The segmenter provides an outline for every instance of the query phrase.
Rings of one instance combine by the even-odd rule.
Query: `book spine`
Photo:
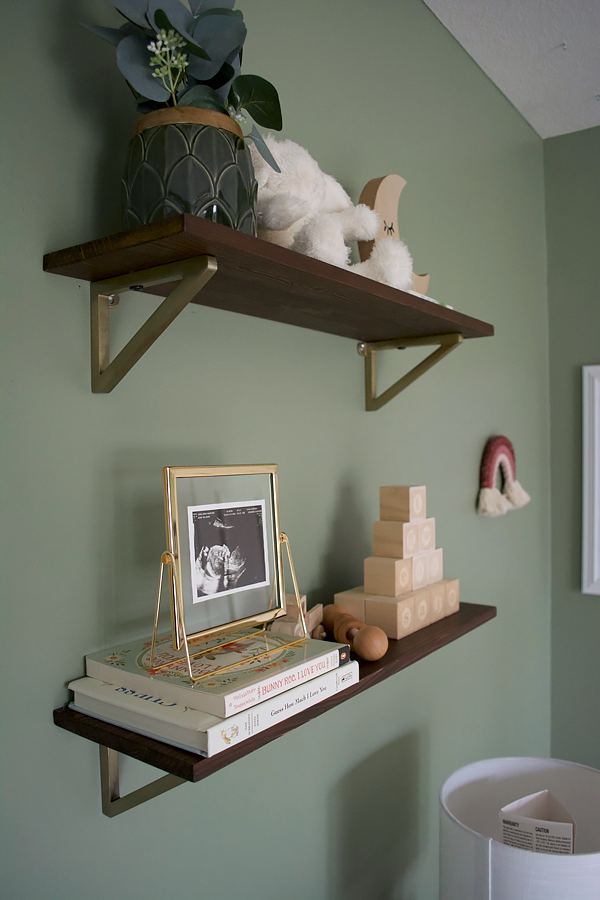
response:
[[[259,683],[242,688],[225,695],[224,699],[225,707],[222,716],[227,717],[255,706],[270,697],[274,697],[328,672],[341,664],[340,647],[321,657],[311,659],[281,673],[272,676]]]
[[[359,667],[357,661],[351,661],[346,664],[310,680],[306,683],[286,690],[278,696],[273,696],[250,709],[232,716],[215,725],[208,727],[206,731],[207,743],[207,756],[212,756],[244,740],[265,730],[278,722],[286,720],[297,713],[318,703],[326,698],[347,688],[359,680]]]

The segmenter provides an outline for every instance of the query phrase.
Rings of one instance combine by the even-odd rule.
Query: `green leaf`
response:
[[[283,128],[282,117],[278,94],[274,86],[264,79],[258,76],[248,75],[241,75],[234,79],[230,93],[230,101],[236,110],[244,108],[260,126],[279,131]]]
[[[149,23],[146,17],[146,13],[148,4],[148,0],[112,0],[112,5],[124,16],[130,21],[142,28],[148,28]]]
[[[217,90],[233,80],[236,73],[233,68],[229,63],[225,62],[217,74],[212,78],[204,83],[209,87]]]
[[[235,17],[239,19],[243,20],[243,15],[242,11],[229,8],[226,8],[224,4],[223,6],[212,6],[211,8],[204,10],[195,17],[199,20],[207,16],[218,15]]]
[[[235,0],[188,0],[191,11],[194,17],[198,17],[205,6],[210,10],[217,8],[226,8],[231,9],[235,4]]]
[[[185,52],[189,54],[204,60],[210,61],[211,57],[202,47],[185,32],[182,33],[179,29],[172,24],[163,9],[157,9],[154,15],[154,20],[159,30],[162,29],[166,31],[172,30],[179,34],[185,42]]]
[[[117,66],[131,86],[145,98],[165,103],[170,95],[158,79],[152,76],[152,69],[150,65],[150,54],[147,49],[145,36],[139,35],[130,35],[121,40],[117,48]]]
[[[112,44],[116,47],[123,38],[123,34],[120,29],[98,26],[85,23],[80,23],[86,29]]]
[[[224,62],[231,62],[232,58],[241,51],[246,35],[246,28],[242,19],[225,15],[229,10],[212,10],[210,15],[203,17],[196,22],[193,32],[193,37],[196,42],[206,49],[210,56],[212,61],[210,65],[200,60],[190,59],[189,72],[197,81],[205,82],[214,77],[220,70]]]
[[[280,173],[281,170],[272,154],[262,136],[254,125],[247,139],[252,139],[257,150],[269,165],[273,168],[275,172]]]
[[[163,28],[167,31],[172,28],[183,36],[190,36],[189,32],[193,19],[192,15],[189,9],[177,0],[149,0],[148,4],[147,15],[148,19],[151,23],[156,21],[156,16],[159,11],[166,17],[169,23],[169,27],[157,22],[159,29]]]
[[[226,110],[222,100],[218,93],[211,88],[204,85],[196,85],[188,90],[178,97],[178,105],[187,106],[193,106],[217,111],[226,114]]]

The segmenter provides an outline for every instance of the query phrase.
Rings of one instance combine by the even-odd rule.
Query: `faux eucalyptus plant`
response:
[[[187,0],[187,5],[179,0],[111,0],[113,6],[127,21],[119,28],[85,25],[92,32],[116,46],[117,64],[136,98],[138,111],[144,114],[160,108],[176,106],[194,106],[214,110],[240,121],[244,120],[243,110],[260,125],[273,130],[282,130],[282,118],[278,94],[273,85],[259,76],[241,74],[242,51],[247,32],[241,10],[233,9],[236,0]],[[249,136],[268,162],[276,168],[276,164],[257,128],[254,124]]]

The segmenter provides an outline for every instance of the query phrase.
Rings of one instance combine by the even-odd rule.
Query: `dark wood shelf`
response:
[[[60,727],[191,782],[197,782],[264,745],[289,732],[367,689],[388,678],[485,623],[496,616],[496,607],[462,603],[458,612],[399,641],[392,640],[385,656],[376,662],[360,661],[360,680],[345,690],[250,738],[210,758],[199,757],[195,754],[99,720],[65,707],[54,710],[54,723]]]
[[[191,215],[179,215],[129,231],[47,254],[44,258],[44,270],[86,281],[97,281],[203,255],[215,256],[219,270],[193,301],[201,305],[253,316],[366,342],[459,333],[465,338],[491,336],[495,332],[491,325],[407,292],[401,291],[354,273]],[[169,293],[172,285],[162,285],[144,290],[164,297]]]

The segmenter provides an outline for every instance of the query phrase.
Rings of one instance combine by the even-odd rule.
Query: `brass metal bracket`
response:
[[[463,342],[463,336],[459,333],[454,333],[372,342],[362,342],[357,345],[358,353],[365,358],[365,407],[367,411],[375,411],[382,407]],[[377,351],[403,348],[439,345],[437,349],[381,394],[377,397]]]
[[[118,751],[99,745],[100,760],[102,810],[105,815],[112,818],[186,782],[186,780],[170,773],[122,797],[120,795]]]
[[[92,393],[110,393],[171,323],[207,283],[217,270],[217,261],[211,256],[202,256],[115,277],[104,281],[94,282],[90,285],[91,313],[91,369]],[[117,306],[120,293],[132,289],[141,291],[145,287],[172,282],[179,282],[157,309],[150,316],[111,363],[110,356],[110,331],[109,310]]]

